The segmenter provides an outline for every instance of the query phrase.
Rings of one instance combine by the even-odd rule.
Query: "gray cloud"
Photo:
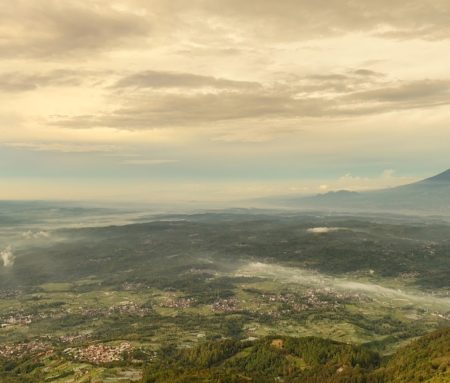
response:
[[[365,77],[372,77],[370,78],[377,77],[382,77],[385,75],[382,73],[371,70],[362,68],[359,69],[356,69],[351,72],[352,73],[358,76]]]
[[[361,68],[363,69],[350,70],[344,73],[315,74],[296,78],[291,78],[288,84],[299,92],[324,92],[347,93],[371,87],[378,84],[382,84],[384,75],[381,73]]]
[[[450,80],[420,80],[422,81],[405,82],[401,82],[395,85],[391,85],[384,87],[360,92],[356,92],[348,96],[347,99],[357,102],[370,103],[374,102],[381,103],[401,108],[406,108],[427,107],[450,104]]]
[[[12,72],[0,74],[0,91],[14,93],[35,90],[42,87],[57,86],[78,86],[87,81],[93,81],[97,82],[99,73],[97,72],[66,70],[54,70],[49,72],[39,73],[30,73]]]
[[[142,17],[130,12],[122,11],[112,7],[109,2],[97,1],[82,2],[69,0],[61,1],[54,0],[36,1],[17,0],[13,2],[0,2],[0,16],[2,20],[3,37],[0,41],[0,54],[4,57],[36,57],[48,59],[110,49],[128,43],[132,43],[134,39],[148,35],[150,28],[148,21]]]
[[[450,103],[450,80],[430,80],[406,82],[389,82],[385,80],[376,83],[355,79],[355,76],[341,75],[318,75],[299,79],[298,84],[268,86],[257,89],[243,89],[239,91],[223,90],[217,93],[176,94],[143,90],[123,95],[123,106],[111,113],[63,118],[52,122],[59,126],[73,128],[107,127],[130,130],[149,129],[163,127],[184,127],[213,124],[219,122],[242,120],[244,125],[246,120],[260,121],[275,120],[279,121],[311,117],[316,118],[337,118],[377,114],[420,107],[427,108]]]
[[[72,0],[59,1],[55,0],[37,1],[18,0],[0,2],[0,15],[2,22],[0,45],[0,53],[3,58],[14,57],[48,59],[58,59],[62,57],[75,57],[85,60],[91,58],[89,54],[120,49],[131,49],[144,46],[163,46],[169,42],[175,50],[196,49],[206,52],[239,52],[241,39],[252,39],[254,43],[258,41],[265,43],[272,41],[296,41],[338,36],[349,33],[366,33],[384,38],[437,40],[450,38],[450,2],[443,0],[377,0],[344,1],[340,0],[285,0],[276,2],[269,0],[194,0],[187,2],[183,0],[130,0],[121,4],[102,0],[91,0],[83,2]],[[185,41],[196,42],[187,46],[178,45],[181,35]]]
[[[450,2],[443,0],[411,0],[407,2],[400,0],[361,0],[357,1],[327,0],[312,1],[308,0],[285,0],[276,2],[268,0],[249,0],[244,2],[237,0],[198,0],[188,3],[191,8],[193,3],[199,12],[219,18],[226,19],[231,23],[264,38],[294,40],[332,36],[350,32],[369,32],[382,37],[397,38],[448,39],[450,35]],[[182,1],[178,0],[177,4],[182,7]]]
[[[240,89],[243,88],[256,88],[261,86],[257,83],[245,81],[237,81],[226,79],[187,73],[171,72],[165,72],[148,70],[127,76],[119,80],[114,86],[116,88],[125,88],[129,87],[140,88],[195,88],[208,87],[229,89],[234,88]]]
[[[174,95],[147,95],[145,99],[135,98],[132,103],[128,100],[128,106],[117,110],[111,114],[92,116],[82,116],[56,121],[55,124],[71,128],[112,127],[122,129],[149,129],[164,126],[189,126],[221,121],[251,118],[257,118],[261,119],[293,114],[293,101],[283,95],[258,93],[254,92],[248,93],[239,93],[227,92],[218,94]]]

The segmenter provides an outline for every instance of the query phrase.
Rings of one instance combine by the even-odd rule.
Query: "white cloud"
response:
[[[339,178],[335,183],[333,188],[334,190],[339,189],[356,190],[365,190],[387,188],[415,182],[419,180],[417,177],[397,176],[395,170],[391,169],[386,169],[378,176],[373,177],[361,176],[355,176],[349,173]]]

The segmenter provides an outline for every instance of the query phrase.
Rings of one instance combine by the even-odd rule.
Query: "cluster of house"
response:
[[[218,274],[216,270],[211,269],[207,269],[201,268],[202,269],[196,268],[191,268],[189,271],[190,274],[206,276],[213,276]]]
[[[65,317],[68,312],[64,310],[63,311],[57,310],[59,311],[47,311],[35,312],[31,314],[21,311],[5,313],[3,316],[0,316],[0,328],[5,328],[13,326],[27,326],[36,321],[49,318],[55,319],[59,319]]]
[[[254,308],[250,311],[264,315],[268,315],[272,317],[279,317],[284,314],[294,311],[298,312],[310,309],[327,308],[335,308],[345,302],[352,301],[360,301],[368,299],[366,296],[358,293],[344,292],[338,292],[331,289],[316,289],[312,288],[307,290],[302,294],[286,293],[277,294],[269,293],[263,293],[252,300]],[[242,301],[233,297],[225,299],[217,299],[211,306],[211,311],[218,313],[225,313],[242,311],[248,306],[246,300]],[[285,304],[285,308],[282,311],[272,305]]]
[[[82,315],[89,318],[107,316],[115,314],[128,315],[134,315],[143,316],[150,312],[152,308],[142,306],[135,303],[127,301],[115,306],[111,306],[107,308],[94,308],[90,307],[88,308],[84,308],[80,307]]]
[[[144,284],[140,283],[138,283],[124,282],[121,286],[122,290],[127,291],[133,291],[141,289],[145,287]]]
[[[423,248],[429,255],[434,255],[436,252],[436,248],[434,243],[431,243],[424,245]]]
[[[123,315],[126,314],[133,315],[144,316],[150,312],[152,308],[146,307],[144,307],[133,302],[128,301],[120,304],[116,306],[112,306],[108,308],[108,314],[119,314]]]
[[[213,302],[210,307],[212,312],[217,313],[223,313],[240,312],[247,309],[256,313],[273,317],[279,317],[283,314],[287,314],[293,311],[298,312],[311,309],[328,308],[336,308],[345,302],[364,301],[371,300],[366,295],[358,293],[348,292],[341,292],[326,288],[310,288],[301,294],[289,293],[282,293],[278,294],[268,293],[263,293],[252,299],[251,301],[253,309],[249,309],[248,302],[234,297],[219,299]],[[160,307],[180,309],[191,307],[196,302],[195,298],[179,298],[173,297],[160,303]],[[285,306],[283,310],[272,305],[284,304]]]
[[[27,343],[9,344],[0,344],[0,358],[10,359],[21,358],[26,355],[32,354],[41,355],[39,356],[48,355],[54,352],[49,344],[44,342],[36,341],[31,341]]]
[[[182,309],[191,307],[196,301],[195,298],[192,298],[188,297],[190,298],[175,298],[166,300],[160,303],[160,307]]]
[[[2,328],[6,328],[12,326],[23,325],[27,325],[31,324],[33,320],[33,316],[32,315],[28,315],[21,313],[15,313],[5,317],[0,320],[0,327]]]
[[[21,294],[21,292],[20,290],[10,289],[0,289],[0,299],[14,298],[15,297]]]
[[[281,303],[288,305],[293,311],[303,311],[308,309],[329,308],[335,308],[341,305],[342,303],[352,301],[364,301],[369,299],[368,297],[359,293],[345,292],[339,292],[328,288],[320,289],[310,288],[300,295],[291,293],[277,294],[261,294],[264,304]]]
[[[63,335],[57,338],[60,342],[64,343],[71,344],[79,342],[84,341],[90,336],[86,334],[78,334],[76,335]]]
[[[242,309],[237,306],[238,302],[239,301],[235,298],[230,298],[226,299],[221,299],[217,300],[213,303],[211,307],[212,311],[218,313],[222,313],[235,312],[242,311]]]
[[[131,344],[127,342],[123,342],[118,345],[93,344],[86,347],[80,348],[68,348],[64,350],[64,353],[71,356],[75,359],[81,361],[87,362],[93,364],[105,364],[124,360],[133,348]]]
[[[437,312],[433,312],[432,315],[438,317],[438,318],[450,321],[450,310],[449,312],[443,313]]]
[[[408,280],[409,279],[413,279],[417,278],[420,274],[418,272],[412,271],[414,272],[403,272],[399,274],[399,277],[402,279]]]

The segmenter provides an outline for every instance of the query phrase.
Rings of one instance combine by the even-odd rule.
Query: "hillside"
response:
[[[450,382],[450,328],[445,328],[425,336],[398,350],[387,362],[381,363],[381,358],[379,354],[363,346],[355,346],[314,337],[300,338],[281,337],[279,338],[269,337],[253,342],[244,342],[225,340],[206,342],[192,349],[177,350],[169,347],[162,350],[158,359],[147,366],[143,379],[143,383],[210,382],[269,382],[282,381],[288,383],[343,383],[350,382],[377,383],[413,383],[417,382],[440,383]]]
[[[386,374],[392,383],[403,383],[426,382],[432,383],[445,382],[450,382],[450,328],[446,328],[434,332],[421,338],[402,348],[393,356],[387,365],[386,370]]]

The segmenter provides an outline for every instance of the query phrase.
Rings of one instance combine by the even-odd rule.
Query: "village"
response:
[[[127,359],[129,355],[133,348],[129,342],[123,342],[116,346],[101,344],[92,344],[86,347],[78,348],[68,348],[63,351],[66,354],[72,356],[76,360],[87,362],[93,364],[105,364],[122,361]]]
[[[160,303],[160,307],[167,308],[183,309],[191,307],[196,301],[195,298],[191,298],[190,297],[186,298],[174,298],[166,300],[165,301]]]
[[[25,326],[31,324],[35,316],[31,315],[25,315],[21,313],[16,313],[5,317],[0,320],[0,327],[3,328],[8,328],[8,327],[20,325]]]
[[[0,299],[4,299],[13,298],[21,294],[22,293],[21,290],[15,289],[0,289]]]
[[[0,358],[8,359],[19,359],[26,355],[35,355],[44,356],[52,354],[54,350],[49,343],[36,340],[25,343],[11,344],[0,344]]]

